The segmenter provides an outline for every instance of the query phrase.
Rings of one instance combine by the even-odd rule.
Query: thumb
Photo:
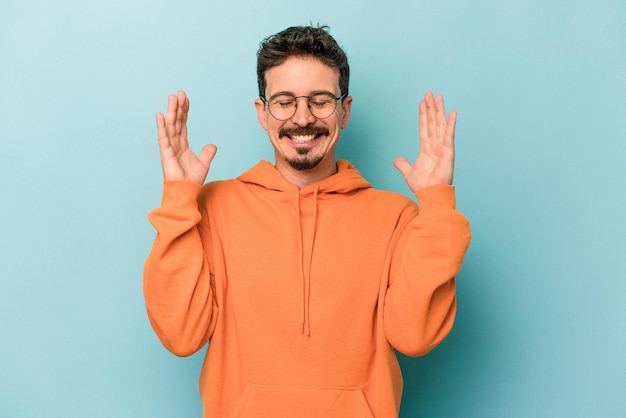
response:
[[[406,158],[402,157],[401,157],[394,159],[394,165],[398,171],[406,178],[412,168],[411,164],[409,162]]]
[[[204,146],[199,157],[199,160],[208,167],[209,167],[217,151],[217,147],[213,144],[209,144]]]

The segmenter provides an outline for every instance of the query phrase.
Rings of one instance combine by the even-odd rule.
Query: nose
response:
[[[296,124],[302,127],[307,126],[315,122],[316,120],[315,116],[312,114],[308,105],[308,97],[296,97],[296,110],[294,114],[291,119],[292,123]]]

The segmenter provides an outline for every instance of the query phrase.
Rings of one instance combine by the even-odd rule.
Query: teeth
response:
[[[315,135],[309,135],[305,136],[290,136],[290,139],[295,142],[300,143],[304,143],[311,142],[314,138],[315,140]]]

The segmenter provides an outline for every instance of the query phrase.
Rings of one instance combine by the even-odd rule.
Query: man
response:
[[[324,28],[292,27],[265,40],[259,49],[257,70],[260,98],[255,101],[258,119],[275,150],[275,164],[263,161],[236,179],[204,183],[217,147],[207,144],[198,157],[188,147],[186,125],[189,101],[184,92],[170,96],[166,115],[156,114],[164,182],[162,205],[148,216],[158,233],[145,267],[144,291],[150,322],[163,344],[176,355],[188,356],[210,342],[199,381],[204,417],[396,417],[399,407],[403,382],[394,350],[410,355],[425,355],[449,333],[456,313],[455,280],[471,236],[467,220],[454,209],[453,175],[455,112],[446,117],[442,97],[427,93],[419,105],[421,146],[419,157],[413,165],[401,157],[394,162],[422,207],[402,195],[373,189],[349,162],[335,158],[340,133],[349,121],[352,98],[348,94],[349,70],[346,55]]]

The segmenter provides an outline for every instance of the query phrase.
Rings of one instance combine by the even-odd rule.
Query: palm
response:
[[[165,180],[184,180],[203,184],[207,176],[211,162],[216,152],[216,147],[210,143],[203,148],[199,157],[190,150],[187,137],[187,128],[186,124],[189,108],[189,100],[183,91],[179,91],[177,95],[170,95],[168,103],[168,108],[166,116],[159,112],[156,116],[157,122],[158,137],[162,166]]]
[[[433,96],[429,91],[419,105],[420,145],[419,155],[413,166],[404,158],[399,158],[394,161],[395,166],[403,175],[411,190],[415,193],[422,189],[433,185],[444,184],[452,184],[454,165],[454,134],[457,114],[453,110],[447,118],[446,115],[442,95]]]

